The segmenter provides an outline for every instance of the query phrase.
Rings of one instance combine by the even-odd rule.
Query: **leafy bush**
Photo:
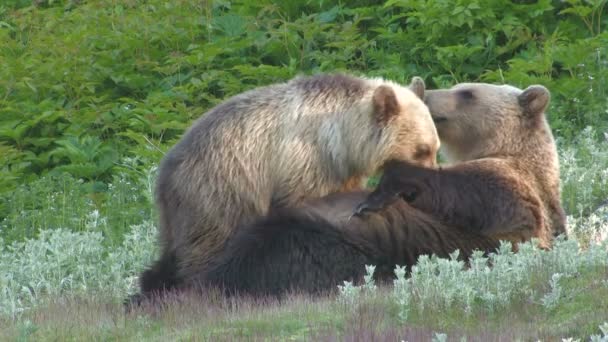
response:
[[[563,193],[562,202],[568,214],[575,216],[586,216],[593,212],[602,202],[607,204],[608,196],[608,131],[602,133],[589,126],[580,132],[579,136],[572,142],[568,143],[562,139],[558,140],[559,149],[558,150],[561,169],[560,173]]]
[[[130,175],[125,173],[113,175],[111,183],[102,185],[101,191],[94,191],[95,184],[87,183],[80,179],[76,179],[68,174],[49,174],[28,184],[20,184],[11,192],[0,193],[0,210],[8,213],[0,222],[0,238],[4,238],[7,242],[18,241],[37,236],[39,231],[64,227],[76,232],[92,231],[103,233],[110,243],[120,243],[131,225],[137,224],[155,217],[152,204],[153,189],[156,168],[151,168],[146,174],[135,173]],[[98,213],[105,220],[90,228],[90,213]],[[128,160],[123,165],[128,166]]]
[[[446,86],[459,81],[474,80],[506,82],[521,86],[539,82],[549,86],[556,100],[550,115],[556,131],[568,138],[575,137],[584,126],[600,123],[606,112],[608,36],[604,29],[608,16],[601,16],[606,1],[470,1],[388,0],[383,5],[367,0],[352,1],[347,5],[340,1],[218,1],[202,2],[183,0],[175,2],[134,0],[120,3],[108,0],[86,1],[33,1],[11,0],[0,6],[0,57],[4,62],[0,68],[0,150],[5,157],[0,168],[0,191],[12,190],[17,182],[28,182],[53,169],[65,171],[88,182],[109,182],[119,170],[117,163],[127,157],[137,160],[136,168],[145,169],[158,162],[163,153],[182,133],[194,118],[227,97],[253,87],[287,79],[299,73],[344,70],[388,77],[404,82],[413,75],[423,75],[431,86]]]

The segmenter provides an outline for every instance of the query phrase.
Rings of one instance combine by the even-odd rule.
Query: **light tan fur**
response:
[[[157,202],[160,213],[160,240],[163,245],[163,258],[172,255],[178,262],[177,277],[184,280],[201,271],[222,249],[226,241],[238,227],[268,212],[270,208],[299,204],[303,199],[317,197],[341,190],[359,188],[363,178],[375,172],[388,159],[408,160],[428,166],[435,166],[435,156],[439,146],[439,139],[428,109],[419,97],[424,90],[422,79],[414,78],[410,89],[383,79],[368,79],[342,75],[319,75],[311,77],[299,77],[288,82],[259,88],[237,95],[209,111],[194,123],[181,140],[167,154],[162,162],[157,183]],[[433,152],[421,158],[415,153],[422,146]],[[397,112],[391,112],[391,97],[397,100]]]
[[[442,143],[441,152],[450,163],[456,163],[475,160],[488,168],[493,169],[514,180],[513,185],[522,194],[527,194],[522,199],[538,210],[540,214],[529,216],[533,210],[524,212],[520,220],[513,218],[512,222],[519,222],[519,227],[502,227],[502,233],[495,236],[515,241],[535,237],[539,238],[541,246],[550,247],[552,235],[565,234],[565,216],[561,203],[559,164],[553,135],[546,119],[545,112],[550,100],[550,95],[547,89],[541,86],[531,86],[523,90],[507,85],[502,86],[479,83],[461,83],[449,89],[426,91],[425,100],[432,114]]]

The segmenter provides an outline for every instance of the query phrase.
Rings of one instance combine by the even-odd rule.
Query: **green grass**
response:
[[[0,207],[8,213],[0,222],[0,237],[8,242],[19,241],[37,236],[40,230],[64,228],[80,232],[93,230],[102,232],[108,238],[110,243],[120,243],[131,225],[154,218],[154,208],[152,204],[153,173],[137,178],[122,174],[116,176],[100,191],[92,191],[91,184],[63,173],[56,175],[47,175],[29,183],[17,185],[12,191],[0,194]]]

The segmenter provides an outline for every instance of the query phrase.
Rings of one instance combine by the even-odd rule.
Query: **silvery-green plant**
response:
[[[541,298],[541,302],[544,307],[549,310],[555,308],[559,303],[559,301],[562,296],[562,289],[559,283],[560,278],[564,275],[558,273],[554,273],[551,278],[550,282],[550,286],[551,290]]]
[[[338,285],[339,293],[339,300],[344,303],[349,304],[353,304],[359,299],[361,295],[371,295],[375,294],[376,286],[373,277],[375,270],[375,265],[365,265],[366,275],[364,275],[364,284],[359,286],[355,286],[351,281],[344,281],[344,285]]]
[[[447,334],[443,333],[434,333],[434,335],[432,338],[432,342],[446,342],[447,340]]]
[[[560,174],[563,193],[562,197],[565,208],[568,214],[574,217],[585,217],[594,210],[598,204],[608,199],[608,135],[604,132],[597,132],[593,127],[589,126],[580,132],[577,139],[574,143],[566,142],[561,139],[557,139],[560,164]],[[576,235],[578,226],[574,225],[569,228],[569,235]]]
[[[364,283],[363,287],[367,293],[374,293],[376,289],[376,286],[373,277],[375,270],[375,266],[373,265],[367,265],[365,266],[366,270],[366,274],[364,277]]]
[[[0,246],[0,313],[14,317],[20,313],[38,303],[40,299],[67,294],[85,293],[92,290],[102,290],[106,294],[116,297],[124,296],[134,291],[136,275],[153,257],[155,238],[155,228],[150,222],[132,226],[131,231],[126,234],[121,245],[108,248],[103,234],[97,231],[75,232],[64,229],[42,230],[37,238],[15,243],[8,246]]]
[[[590,341],[593,342],[608,342],[608,322],[604,322],[603,324],[599,326],[600,331],[601,329],[602,335],[595,335],[595,334],[590,336]]]
[[[338,285],[339,293],[339,301],[344,304],[348,305],[352,305],[359,299],[359,295],[361,291],[361,287],[355,285],[350,281],[344,281],[344,285]]]
[[[569,215],[568,220],[569,236],[575,236],[583,245],[596,244],[608,239],[608,203],[595,210],[588,215]]]
[[[403,266],[397,266],[395,269],[395,273],[396,277],[393,282],[393,296],[398,306],[398,312],[399,318],[403,321],[407,320],[408,315],[410,308],[410,302],[411,294],[409,285],[409,281],[406,277],[406,268]]]
[[[559,278],[575,276],[580,269],[608,265],[608,241],[581,249],[576,239],[556,239],[553,249],[546,251],[536,248],[536,240],[519,245],[519,253],[513,253],[511,243],[502,243],[498,251],[485,257],[481,252],[474,252],[467,267],[457,259],[458,253],[453,253],[450,259],[443,259],[432,256],[421,256],[412,270],[410,278],[405,278],[403,268],[396,267],[395,294],[403,297],[403,304],[399,303],[400,317],[406,317],[411,303],[416,303],[419,310],[423,311],[429,309],[436,310],[459,307],[468,313],[472,312],[473,305],[477,303],[492,311],[510,305],[515,298],[533,298],[537,296],[532,289],[533,277],[545,277],[552,287],[551,292],[542,297],[541,302],[549,308],[558,303],[562,290],[559,284]]]
[[[95,209],[88,213],[85,220],[85,226],[86,230],[91,231],[103,231],[103,226],[104,228],[107,224],[107,220],[103,217],[101,217],[99,211]]]

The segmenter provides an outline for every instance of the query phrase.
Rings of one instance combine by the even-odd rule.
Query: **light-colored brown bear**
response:
[[[274,208],[296,205],[306,198],[318,197],[334,192],[360,188],[364,178],[375,172],[389,159],[408,160],[421,165],[435,166],[439,139],[428,109],[423,102],[424,84],[420,78],[414,78],[409,88],[381,78],[370,79],[338,74],[296,78],[288,82],[258,88],[235,96],[212,109],[194,123],[179,142],[169,151],[162,161],[157,182],[156,196],[160,217],[161,258],[140,279],[143,293],[173,287],[187,281],[207,267],[238,228]]]
[[[539,238],[541,246],[550,247],[552,237],[566,232],[566,218],[561,202],[559,164],[555,141],[545,115],[550,99],[550,92],[544,87],[536,84],[523,90],[507,85],[496,85],[480,83],[461,83],[449,89],[429,90],[425,91],[425,102],[429,108],[441,140],[441,152],[451,164],[466,162],[471,167],[477,167],[491,170],[513,180],[514,192],[522,194],[522,201],[526,201],[526,205],[532,205],[532,214],[520,217],[505,217],[503,222],[512,222],[494,230],[495,237],[503,238],[514,242],[526,240],[530,237]]]

